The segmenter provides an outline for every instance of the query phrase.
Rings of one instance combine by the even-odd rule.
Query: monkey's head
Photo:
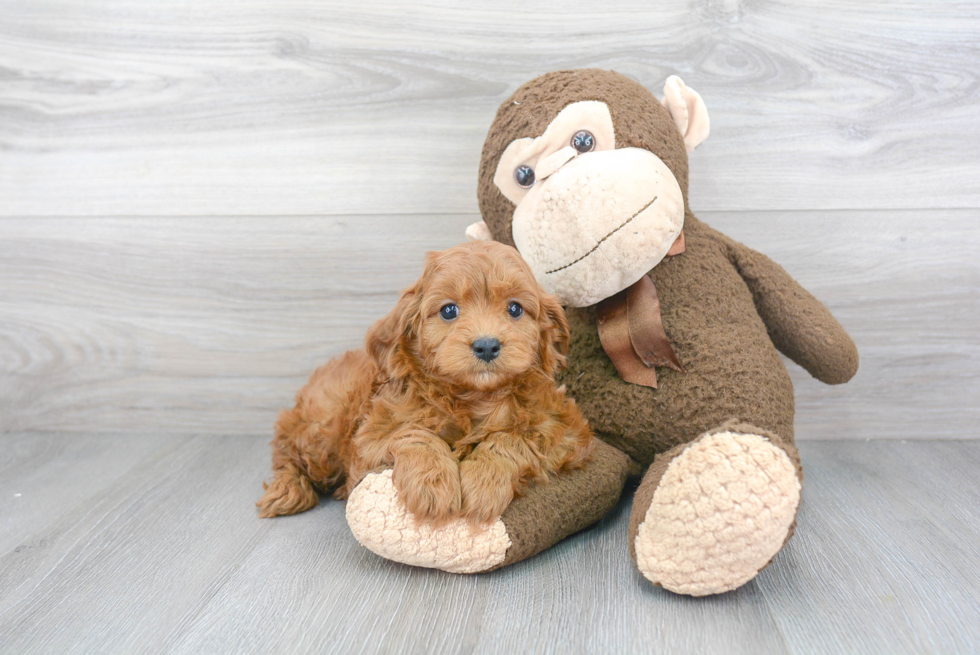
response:
[[[702,98],[674,75],[667,80],[662,103],[637,82],[612,71],[588,69],[547,73],[520,87],[499,109],[483,148],[478,193],[483,221],[470,226],[466,234],[475,239],[493,239],[517,247],[542,286],[569,307],[590,306],[632,285],[662,260],[683,227],[687,199],[688,169],[687,154],[706,138],[710,126]]]

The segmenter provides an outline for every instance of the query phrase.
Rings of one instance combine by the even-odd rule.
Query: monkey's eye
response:
[[[515,302],[511,302],[508,306],[508,312],[510,316],[516,319],[521,317],[524,312],[523,307],[519,303]]]
[[[444,319],[448,321],[453,320],[458,317],[459,312],[458,305],[450,303],[443,306],[440,310],[440,316]]]
[[[515,179],[520,186],[524,188],[529,188],[535,184],[535,174],[533,169],[526,165],[522,165],[515,170]]]
[[[582,130],[574,134],[569,144],[577,151],[582,154],[592,151],[595,147],[595,139],[592,133]]]

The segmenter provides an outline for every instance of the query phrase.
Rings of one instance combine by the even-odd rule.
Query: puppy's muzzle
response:
[[[472,345],[472,349],[476,357],[488,363],[497,358],[500,352],[501,346],[500,341],[495,338],[482,337],[474,341]]]

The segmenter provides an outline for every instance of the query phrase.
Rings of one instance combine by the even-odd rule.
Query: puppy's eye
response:
[[[595,139],[592,133],[582,130],[574,134],[569,144],[577,151],[583,154],[592,151],[595,147]]]
[[[535,174],[533,169],[526,165],[522,165],[515,170],[515,179],[520,186],[524,188],[529,188],[535,184]]]
[[[454,304],[450,303],[443,306],[440,310],[440,316],[444,319],[448,321],[453,320],[458,317],[459,311],[458,306]]]
[[[524,311],[522,306],[515,302],[511,302],[508,307],[508,312],[512,318],[519,318],[523,315]]]

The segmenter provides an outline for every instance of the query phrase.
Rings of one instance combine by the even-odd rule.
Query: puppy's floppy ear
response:
[[[539,350],[542,367],[548,375],[553,375],[563,368],[570,343],[570,333],[569,326],[565,313],[556,296],[541,292],[539,299],[540,310],[539,323],[541,328]]]
[[[414,286],[404,291],[393,310],[383,318],[378,321],[368,330],[365,340],[366,349],[381,371],[392,377],[404,377],[411,372],[408,355],[404,350],[409,340],[416,335],[419,328],[419,318],[421,299],[421,284],[417,282]]]

